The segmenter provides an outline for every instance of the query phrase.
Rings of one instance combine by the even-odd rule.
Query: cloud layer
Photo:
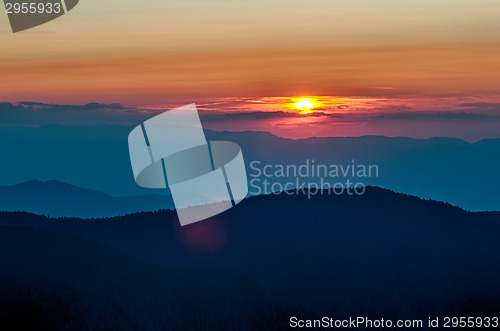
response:
[[[260,98],[222,98],[210,102],[198,103],[200,117],[205,128],[220,131],[267,131],[283,137],[294,138],[303,138],[315,136],[356,136],[369,135],[406,136],[420,138],[439,136],[459,138],[471,141],[500,137],[500,103],[456,100],[447,100],[443,101],[399,99],[340,99],[332,97],[318,97],[320,107],[315,108],[313,112],[304,115],[289,105],[289,98],[275,97]],[[34,102],[24,102],[12,103],[2,102],[0,106],[0,127],[25,127],[55,125],[80,126],[85,125],[117,125],[134,126],[160,113],[182,105],[181,103],[156,107],[129,107],[116,103],[107,104],[99,103],[90,103],[82,105],[63,105]]]

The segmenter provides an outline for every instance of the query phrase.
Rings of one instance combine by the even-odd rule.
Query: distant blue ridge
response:
[[[492,139],[469,143],[460,139],[447,138],[416,139],[405,137],[366,136],[362,137],[291,139],[281,138],[268,132],[218,132],[206,130],[207,140],[224,140],[236,142],[241,146],[249,175],[251,175],[250,162],[257,160],[265,164],[303,164],[307,159],[315,160],[316,164],[350,164],[354,159],[357,164],[377,164],[380,170],[379,177],[364,180],[365,185],[382,187],[428,199],[444,201],[471,211],[500,210],[500,139]],[[18,127],[0,128],[0,141],[8,143],[2,144],[2,161],[0,165],[0,185],[13,185],[26,182],[34,178],[45,181],[53,179],[80,187],[84,187],[118,197],[148,195],[153,191],[140,188],[135,184],[131,169],[127,143],[127,137],[131,127],[118,125],[74,126],[51,125],[37,128]],[[157,190],[152,193],[158,195],[169,194],[163,190]]]

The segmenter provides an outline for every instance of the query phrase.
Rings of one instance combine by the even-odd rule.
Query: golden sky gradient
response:
[[[498,94],[500,61],[500,1],[492,0],[421,0],[417,1],[385,0],[237,1],[233,0],[119,1],[81,0],[79,5],[70,13],[54,21],[34,29],[15,34],[10,33],[6,15],[0,14],[0,100],[13,102],[23,100],[81,103],[93,101],[132,104],[157,104],[174,99],[189,102],[212,97],[245,96],[332,95],[343,96],[489,96]]]

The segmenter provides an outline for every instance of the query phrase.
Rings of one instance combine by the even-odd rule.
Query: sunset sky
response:
[[[82,0],[75,9],[57,20],[27,31],[12,34],[5,13],[0,13],[0,101],[12,103],[28,101],[58,104],[117,103],[136,109],[160,110],[195,102],[208,113],[258,113],[233,118],[228,122],[210,120],[213,129],[260,129],[291,137],[373,134],[428,136],[447,135],[472,140],[495,137],[500,121],[500,1],[494,0],[376,0],[266,0],[243,1],[229,0],[150,0],[146,2],[123,0]],[[310,113],[297,116],[297,110],[286,106],[292,98],[303,96],[324,102]]]

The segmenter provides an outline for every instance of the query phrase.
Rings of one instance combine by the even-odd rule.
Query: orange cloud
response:
[[[287,48],[268,48],[234,51],[146,54],[118,57],[83,57],[70,60],[53,60],[12,62],[0,65],[1,78],[0,98],[9,101],[27,100],[69,102],[85,102],[89,101],[135,103],[157,103],[172,99],[172,97],[191,99],[206,97],[232,96],[317,95],[357,96],[422,95],[426,96],[467,95],[483,95],[497,92],[500,81],[499,43],[458,44],[439,44],[360,47],[318,47],[305,49]]]

